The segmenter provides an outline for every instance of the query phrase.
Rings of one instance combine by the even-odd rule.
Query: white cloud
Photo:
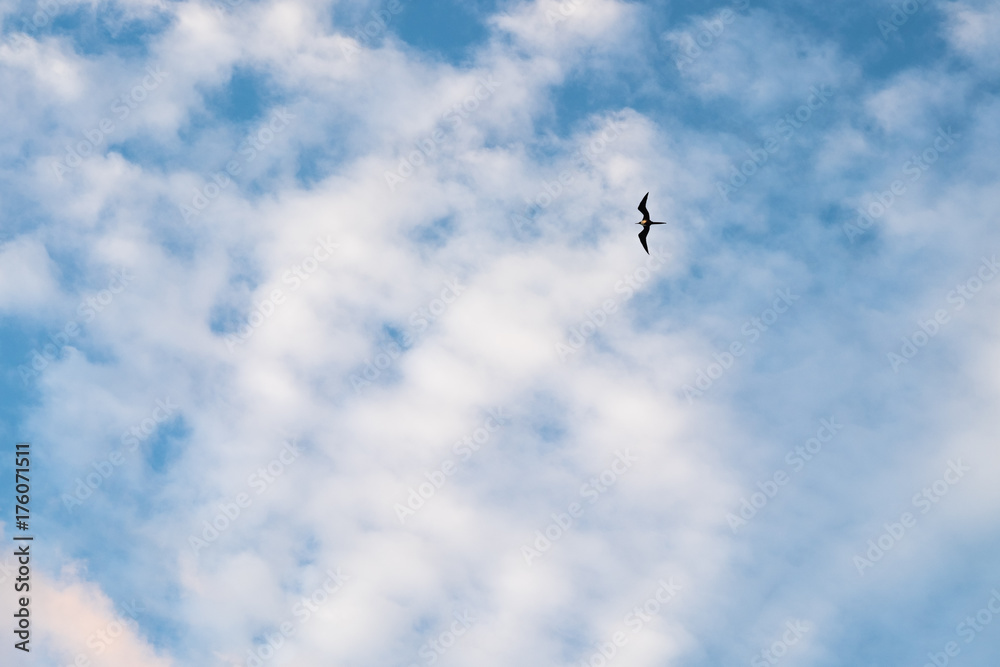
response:
[[[733,135],[636,98],[589,113],[560,137],[550,127],[562,110],[552,90],[581,70],[621,76],[642,58],[622,58],[643,16],[632,4],[590,0],[551,25],[546,16],[568,3],[525,3],[487,21],[491,36],[465,65],[436,62],[393,36],[347,59],[325,8],[309,3],[247,3],[223,12],[197,2],[170,7],[175,22],[151,42],[149,59],[170,74],[113,141],[150,142],[150,155],[127,149],[91,157],[59,181],[50,166],[140,71],[108,58],[72,56],[66,41],[46,37],[26,54],[3,53],[30,75],[10,80],[29,95],[19,122],[40,147],[14,181],[52,221],[2,246],[0,268],[23,283],[4,291],[0,306],[15,315],[42,301],[60,317],[75,315],[58,293],[55,257],[73,256],[91,286],[106,267],[128,269],[136,279],[36,381],[40,397],[25,423],[35,441],[53,443],[52,484],[69,488],[165,395],[180,404],[181,440],[153,437],[75,515],[55,518],[68,552],[87,542],[88,522],[103,521],[128,538],[130,561],[114,583],[67,572],[41,596],[89,619],[78,627],[56,614],[44,631],[59,659],[67,664],[82,637],[114,616],[109,592],[133,584],[183,640],[164,638],[154,651],[139,632],[124,636],[113,655],[136,665],[238,663],[290,618],[294,627],[269,664],[408,664],[466,608],[478,620],[441,662],[571,664],[585,658],[666,577],[683,582],[684,592],[630,641],[618,659],[646,665],[724,650],[743,659],[770,645],[788,618],[805,615],[816,628],[799,655],[806,660],[830,651],[871,584],[855,572],[850,558],[949,457],[967,455],[990,470],[988,419],[972,419],[952,392],[969,372],[988,415],[992,297],[985,295],[896,376],[883,359],[995,239],[995,106],[971,96],[975,74],[946,78],[937,67],[916,68],[869,85],[849,51],[761,8],[739,17],[680,77],[696,102],[731,100],[735,123],[752,133],[802,102],[811,85],[828,84],[837,92],[829,122],[811,125],[729,203],[719,202],[714,181],[747,149]],[[237,64],[272,76],[294,120],[188,226],[177,212],[236,152],[248,128],[200,124],[205,91],[224,84]],[[826,214],[887,186],[907,158],[958,105],[969,112],[953,168],[932,170],[867,233],[885,247],[852,246]],[[971,526],[997,502],[987,483],[970,480],[871,576],[935,577],[947,517]],[[832,412],[850,426],[737,536],[725,519]],[[394,511],[498,405],[512,416],[405,524]],[[654,218],[671,221],[650,235],[651,247],[672,255],[626,298],[622,286],[649,268],[636,238],[636,203],[647,189]],[[51,102],[39,69],[43,51],[78,74],[59,95],[80,105],[51,117],[51,134],[36,119]],[[575,501],[585,514],[531,566],[519,550]],[[691,405],[683,390],[735,340],[749,348]],[[591,505],[580,490],[625,448],[640,460]],[[786,287],[802,299],[751,342],[743,329]],[[565,363],[556,348],[610,299],[617,307]],[[339,567],[351,579],[302,622],[293,611]],[[240,494],[253,500],[195,555],[189,543]],[[307,186],[295,177],[305,148],[331,154],[330,167]],[[285,279],[313,255],[320,238],[339,245],[305,280]],[[268,473],[287,437],[299,438],[303,457]],[[384,355],[388,362],[360,393],[349,380]],[[413,173],[391,190],[384,175],[407,159]],[[435,302],[453,279],[464,289],[437,314]],[[413,335],[393,359],[388,327]],[[225,337],[243,322],[253,333],[231,350]],[[277,289],[283,297],[258,323],[253,312]],[[431,155],[410,156],[439,129]],[[489,76],[501,86],[475,98]],[[687,91],[659,91],[660,99],[679,100]],[[515,229],[514,214],[531,218],[527,230]],[[463,116],[444,115],[472,97]],[[5,152],[23,145],[8,134]]]
[[[772,13],[761,10],[738,11],[729,8],[690,21],[688,25],[668,32],[662,37],[673,46],[675,63],[683,80],[691,86],[698,95],[710,99],[722,97],[737,101],[751,111],[773,111],[804,98],[813,86],[826,85],[836,90],[857,76],[855,65],[842,54],[832,41],[818,41],[818,36],[802,32],[802,28]],[[764,42],[769,48],[758,48]]]
[[[954,48],[986,70],[995,69],[999,53],[996,41],[992,37],[1000,27],[1000,9],[995,4],[983,3],[955,2],[944,5],[943,9],[947,17],[945,29],[946,38]]]
[[[154,648],[145,635],[144,627],[149,623],[146,602],[142,598],[113,601],[85,576],[85,570],[78,564],[71,564],[63,567],[55,578],[34,566],[32,570],[29,610],[31,619],[30,656],[37,661],[31,664],[101,664],[110,667],[128,666],[137,667],[168,667],[175,663]],[[5,596],[3,605],[8,617],[13,616],[12,596]]]
[[[45,304],[56,299],[59,293],[56,274],[57,268],[43,245],[36,240],[28,237],[20,237],[0,245],[0,309],[10,314],[27,314]]]

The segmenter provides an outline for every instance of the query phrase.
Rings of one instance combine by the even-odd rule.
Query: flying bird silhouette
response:
[[[655,222],[650,220],[650,215],[646,207],[646,203],[649,193],[647,192],[640,203],[638,209],[643,215],[643,220],[635,224],[642,224],[642,229],[638,236],[645,251],[649,254],[646,238],[652,225],[667,224],[663,222]]]

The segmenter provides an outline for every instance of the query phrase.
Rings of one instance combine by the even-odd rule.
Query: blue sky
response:
[[[0,7],[0,170],[0,437],[33,443],[33,652],[20,663],[56,667],[86,661],[111,667],[337,665],[678,665],[994,665],[1000,649],[1000,588],[996,432],[1000,250],[997,149],[1000,144],[1000,4],[981,0],[848,3],[615,1],[441,2],[64,2]],[[647,191],[654,220],[648,256],[637,241],[637,203]],[[3,613],[14,607],[7,561],[0,560]],[[12,512],[3,504],[2,535],[12,545]]]

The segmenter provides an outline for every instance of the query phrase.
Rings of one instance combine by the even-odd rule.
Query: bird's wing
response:
[[[645,220],[649,220],[650,216],[646,208],[646,203],[649,193],[647,192],[640,203],[638,209],[643,215]]]
[[[648,246],[647,245],[646,238],[649,232],[649,227],[644,225],[641,231],[638,236],[645,251],[649,254]]]

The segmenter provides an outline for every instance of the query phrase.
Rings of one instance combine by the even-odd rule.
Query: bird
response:
[[[643,218],[640,222],[636,223],[642,225],[642,229],[638,236],[645,251],[649,254],[646,238],[650,229],[650,225],[667,224],[663,222],[655,222],[650,220],[650,215],[646,207],[646,203],[649,193],[647,192],[638,206],[638,210],[643,214]]]

